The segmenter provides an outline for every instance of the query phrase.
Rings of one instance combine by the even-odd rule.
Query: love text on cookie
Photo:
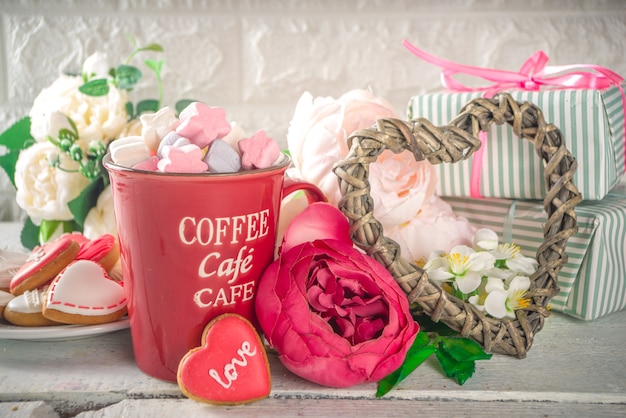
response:
[[[208,372],[209,376],[225,389],[229,389],[234,381],[236,381],[238,377],[237,367],[246,367],[248,363],[247,357],[251,357],[257,354],[256,348],[252,348],[250,343],[247,341],[243,341],[240,349],[237,350],[237,357],[233,357],[230,362],[224,365],[223,374],[224,380],[217,370],[211,368]]]

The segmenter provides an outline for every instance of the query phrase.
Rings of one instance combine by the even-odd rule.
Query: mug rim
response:
[[[212,178],[229,177],[236,177],[274,172],[275,171],[284,171],[290,166],[292,161],[289,155],[281,151],[284,161],[276,165],[261,169],[257,169],[241,170],[236,172],[224,173],[217,173],[205,172],[195,173],[173,172],[165,172],[136,169],[129,167],[120,165],[114,162],[111,157],[111,153],[107,152],[102,159],[102,164],[109,172],[113,171],[131,174],[138,174],[163,177],[208,177]]]

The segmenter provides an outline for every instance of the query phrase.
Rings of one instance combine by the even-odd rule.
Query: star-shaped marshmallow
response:
[[[153,113],[141,114],[140,119],[142,126],[142,135],[146,144],[152,155],[156,154],[160,142],[168,133],[175,130],[181,122],[170,107],[166,106]]]
[[[275,161],[280,157],[280,148],[276,141],[266,135],[265,130],[259,130],[250,138],[246,138],[239,141],[238,144],[241,155],[241,161],[243,169],[266,168],[272,166]]]
[[[193,144],[189,144],[181,147],[165,146],[162,151],[164,157],[158,162],[157,167],[160,172],[180,173],[198,173],[207,171],[208,167],[206,163],[202,161],[202,150],[197,146]]]
[[[177,134],[189,139],[191,143],[196,145],[201,148],[204,148],[217,138],[221,138],[228,134],[231,129],[231,125],[226,119],[226,113],[224,109],[217,107],[210,107],[204,104],[198,102],[194,102],[189,105],[179,114],[180,124],[176,129]]]

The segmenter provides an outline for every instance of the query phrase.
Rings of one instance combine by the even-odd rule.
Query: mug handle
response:
[[[282,199],[297,191],[301,191],[305,192],[307,199],[309,204],[316,202],[327,202],[327,199],[324,193],[316,186],[311,183],[304,181],[291,178],[284,179],[284,182],[282,192]]]

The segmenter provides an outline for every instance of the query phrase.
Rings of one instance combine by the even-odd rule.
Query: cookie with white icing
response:
[[[59,325],[59,323],[44,317],[42,313],[42,308],[46,293],[47,287],[39,289],[28,290],[21,294],[10,299],[6,305],[3,314],[5,320],[15,325],[27,327],[35,327],[55,325]]]
[[[111,279],[103,268],[98,263],[88,260],[76,260],[67,266],[51,283],[47,293],[42,312],[45,317],[52,320],[68,324],[99,324],[112,322],[118,320],[127,313],[127,303],[124,290],[121,284]]]

